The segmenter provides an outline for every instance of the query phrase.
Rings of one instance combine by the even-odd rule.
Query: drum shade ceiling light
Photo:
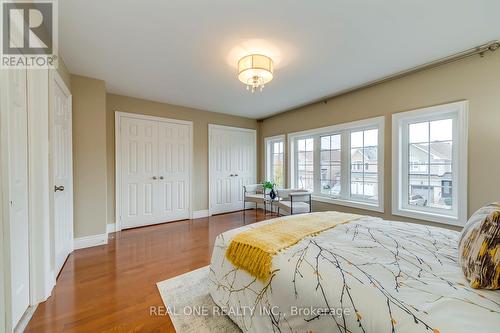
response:
[[[238,61],[238,79],[246,85],[247,89],[253,93],[257,90],[262,91],[266,84],[273,79],[273,63],[272,59],[264,55],[256,54],[252,54],[246,56],[242,58]]]

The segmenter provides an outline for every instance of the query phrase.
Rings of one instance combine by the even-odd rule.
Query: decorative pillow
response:
[[[479,289],[500,289],[500,203],[494,203],[480,209],[473,214],[465,226],[462,232],[459,243],[459,262],[467,279],[468,279],[472,288]]]

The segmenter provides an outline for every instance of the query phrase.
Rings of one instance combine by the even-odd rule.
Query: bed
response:
[[[272,274],[266,281],[261,281],[227,260],[225,253],[232,239],[240,233],[273,222],[269,220],[225,232],[217,237],[212,256],[209,275],[209,290],[214,302],[245,332],[437,332],[498,332],[500,325],[500,291],[470,289],[457,261],[457,244],[460,233],[451,230],[421,225],[384,220],[379,218],[365,216],[305,238],[275,255],[272,260]]]

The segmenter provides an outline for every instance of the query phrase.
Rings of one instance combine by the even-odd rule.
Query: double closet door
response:
[[[121,164],[121,191],[117,188],[117,197],[121,197],[121,209],[119,219],[122,228],[129,228],[190,218],[192,129],[192,123],[154,119],[153,117],[127,116],[117,112],[117,119],[120,125],[120,157],[119,164]]]
[[[210,166],[210,214],[216,214],[241,210],[243,209],[243,186],[256,183],[256,130],[214,125],[210,125],[209,130],[210,142],[209,140],[210,152],[209,160]]]

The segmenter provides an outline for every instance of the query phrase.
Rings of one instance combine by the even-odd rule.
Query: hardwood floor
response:
[[[68,259],[59,276],[52,296],[45,302],[39,305],[25,332],[175,332],[168,316],[150,316],[150,306],[159,306],[163,304],[156,286],[157,282],[179,275],[209,264],[213,245],[217,235],[227,230],[270,218],[259,211],[250,210],[246,212],[246,222],[243,221],[243,211],[200,219],[175,222],[129,230],[111,234],[107,245],[75,251]]]

